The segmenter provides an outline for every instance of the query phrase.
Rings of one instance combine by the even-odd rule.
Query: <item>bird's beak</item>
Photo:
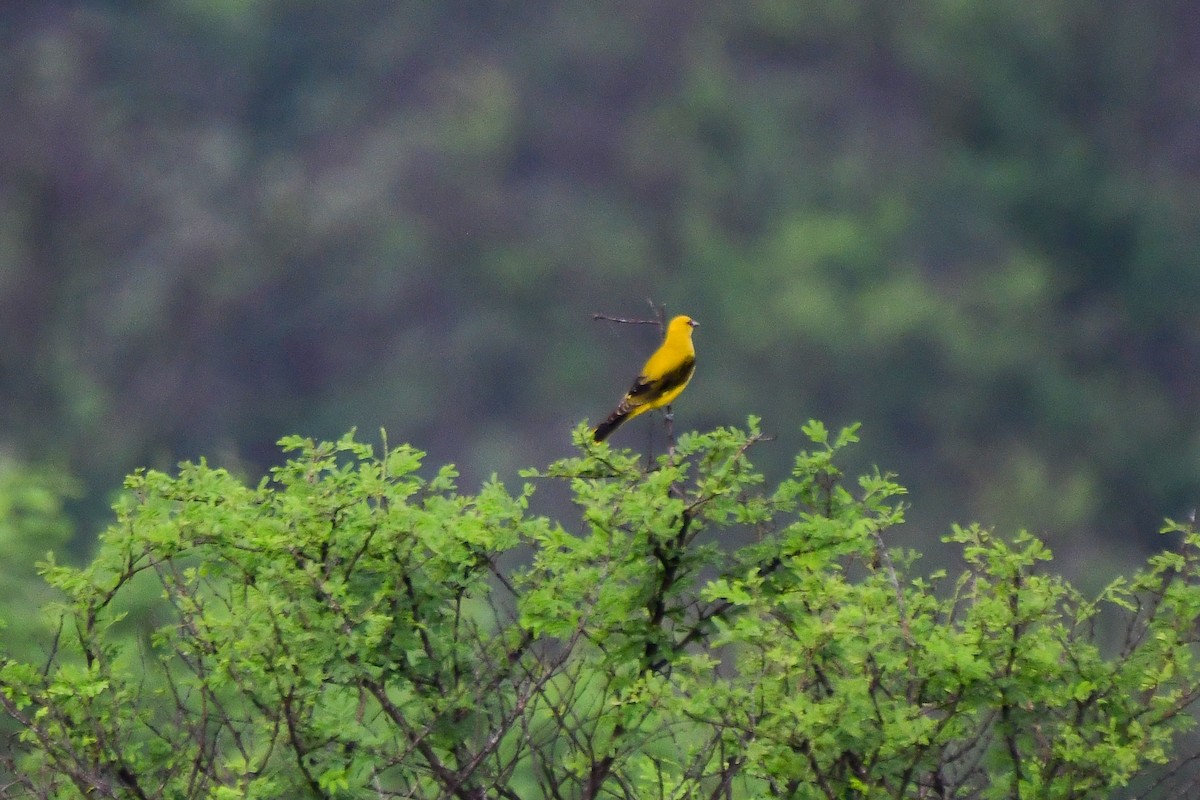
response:
[[[689,320],[689,324],[692,328],[697,327],[701,324],[700,323],[693,319]]]

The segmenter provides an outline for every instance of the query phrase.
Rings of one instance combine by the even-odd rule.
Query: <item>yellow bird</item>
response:
[[[686,387],[695,370],[695,351],[692,339],[693,328],[700,324],[687,316],[680,315],[672,319],[668,325],[663,343],[648,359],[628,392],[611,415],[594,430],[593,439],[597,442],[603,441],[625,421],[645,412],[670,404]]]

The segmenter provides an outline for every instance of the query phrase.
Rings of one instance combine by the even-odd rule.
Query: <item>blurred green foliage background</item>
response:
[[[333,438],[355,425],[428,450],[431,463],[458,462],[466,485],[564,455],[574,423],[604,417],[655,342],[653,329],[591,321],[592,312],[649,317],[648,298],[698,318],[699,372],[675,410],[677,430],[743,423],[751,412],[778,434],[776,470],[786,469],[808,418],[864,423],[859,458],[896,472],[912,494],[911,529],[934,542],[953,520],[1032,529],[1069,557],[1155,546],[1159,519],[1188,513],[1200,484],[1200,377],[1200,18],[1188,2],[890,0],[588,2],[178,0],[150,3],[41,1],[0,7],[0,450],[22,463],[60,468],[79,479],[77,549],[85,553],[123,474],[202,455],[255,472],[279,458],[273,442],[286,433]],[[644,420],[613,437],[616,445],[646,447]]]

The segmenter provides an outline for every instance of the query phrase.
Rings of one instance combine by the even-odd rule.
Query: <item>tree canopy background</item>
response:
[[[0,14],[0,444],[21,461],[59,465],[82,480],[84,519],[132,469],[204,454],[260,470],[284,433],[331,437],[354,425],[387,431],[463,468],[464,485],[563,455],[576,422],[603,418],[653,344],[651,330],[591,322],[592,312],[648,316],[647,297],[700,319],[698,376],[677,407],[676,427],[702,430],[760,414],[779,438],[782,470],[808,417],[864,422],[862,458],[897,471],[912,493],[911,527],[935,540],[954,519],[1033,529],[1059,550],[1093,553],[1097,544],[1154,547],[1158,520],[1194,505],[1200,480],[1197,356],[1200,349],[1200,23],[1190,3],[1063,0],[1017,3],[855,0],[815,2],[338,2],[179,0],[153,4],[51,1],[6,4]],[[647,428],[630,425],[613,443],[644,448]],[[97,526],[82,525],[76,539],[86,547]]]

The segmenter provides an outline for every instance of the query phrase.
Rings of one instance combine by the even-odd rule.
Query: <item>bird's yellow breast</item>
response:
[[[684,315],[671,320],[662,345],[649,358],[643,368],[641,375],[651,381],[659,380],[669,373],[678,369],[686,362],[695,360],[695,351],[692,339],[693,321]]]

